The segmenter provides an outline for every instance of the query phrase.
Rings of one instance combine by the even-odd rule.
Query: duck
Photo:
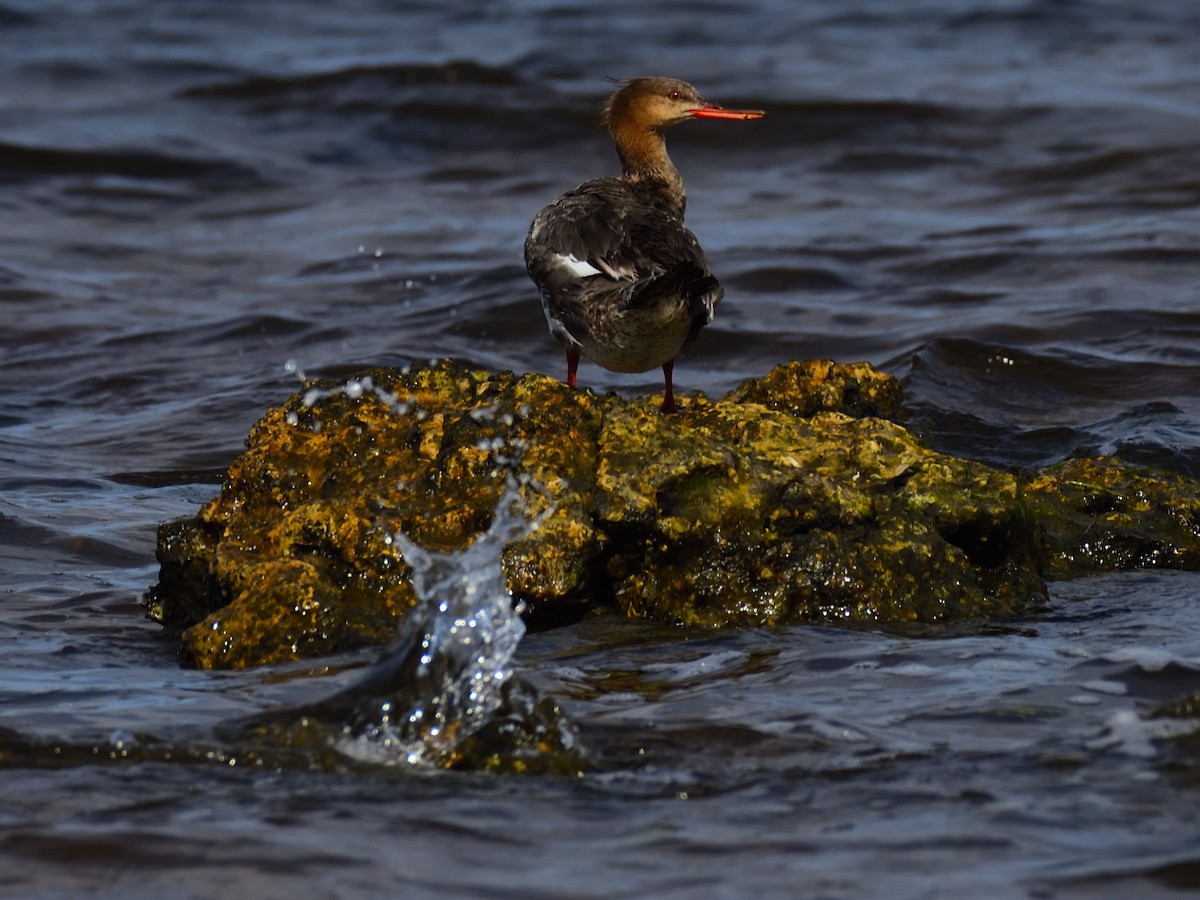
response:
[[[730,109],[705,101],[693,85],[671,77],[640,77],[623,82],[604,105],[602,120],[611,136],[621,165],[621,175],[591,179],[560,196],[534,216],[523,247],[527,271],[537,288],[550,333],[566,352],[567,384],[574,389],[581,357],[617,373],[641,373],[661,367],[664,379],[662,413],[677,413],[673,380],[674,361],[710,322],[725,293],[695,236],[684,224],[686,200],[683,180],[668,155],[663,131],[691,119],[751,120],[764,117],[763,110]]]

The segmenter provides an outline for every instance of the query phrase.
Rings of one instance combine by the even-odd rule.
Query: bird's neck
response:
[[[655,181],[661,183],[668,199],[682,209],[685,204],[684,184],[680,175],[668,156],[664,139],[660,131],[629,125],[614,127],[612,135],[622,167],[622,177],[632,182]]]

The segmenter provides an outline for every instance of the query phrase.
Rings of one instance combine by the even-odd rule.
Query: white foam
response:
[[[886,670],[889,674],[912,678],[924,678],[931,677],[937,674],[938,670],[928,665],[919,663],[904,663]]]
[[[1175,655],[1160,647],[1144,646],[1130,646],[1113,651],[1104,655],[1104,659],[1113,662],[1127,662],[1135,664],[1145,671],[1150,672],[1160,671],[1173,662],[1182,662]]]
[[[1128,756],[1147,758],[1155,756],[1157,752],[1153,742],[1190,734],[1200,729],[1200,723],[1193,719],[1144,718],[1132,709],[1124,709],[1116,712],[1106,721],[1103,734],[1084,745],[1090,750],[1113,750]]]

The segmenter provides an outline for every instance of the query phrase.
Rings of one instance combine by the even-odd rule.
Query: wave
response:
[[[437,64],[356,65],[328,71],[282,76],[259,75],[193,87],[180,92],[182,97],[229,98],[237,99],[310,93],[315,94],[346,89],[357,91],[365,89],[370,93],[379,88],[424,87],[439,85],[482,85],[496,87],[512,87],[521,81],[511,68],[489,66],[466,60]]]
[[[243,164],[227,160],[180,156],[156,151],[132,148],[124,149],[73,149],[0,142],[0,181],[58,175],[115,176],[132,179],[159,180],[184,179],[243,184],[261,183],[262,179],[255,170]]]
[[[931,341],[910,355],[908,372],[903,376],[907,405],[914,412],[914,424],[936,448],[1006,466],[1046,466],[1075,455],[1114,455],[1139,464],[1163,468],[1197,477],[1200,469],[1200,411],[1192,398],[1192,367],[1148,363],[1141,359],[1123,360],[1061,348],[1011,348],[965,339],[948,338]],[[1159,399],[1145,401],[1146,393],[1159,393]]]

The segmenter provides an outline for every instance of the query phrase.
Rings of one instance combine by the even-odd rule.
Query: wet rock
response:
[[[428,740],[418,752],[402,737],[404,722],[387,721],[393,709],[403,709],[412,685],[390,678],[386,684],[373,677],[340,693],[305,707],[287,707],[221,725],[217,730],[215,744],[222,754],[277,767],[304,768],[332,771],[387,766],[423,769],[440,768],[515,774],[530,773],[572,775],[588,767],[575,730],[558,704],[521,680],[511,679],[500,688],[498,707],[476,731],[458,736],[452,732],[464,723],[456,722],[441,742]],[[180,748],[171,747],[170,752],[180,759]]]
[[[1047,564],[1047,578],[1071,578],[1102,571],[1142,568],[1200,569],[1200,484],[1182,475],[1138,468],[1110,458],[1068,460],[1030,478],[1023,486],[1031,512],[1043,527]]]
[[[1159,740],[1165,751],[1159,756],[1159,766],[1174,780],[1193,790],[1200,786],[1200,692],[1194,692],[1177,699],[1154,706],[1144,714],[1148,721],[1148,731]],[[1194,683],[1195,671],[1181,666],[1185,678]]]
[[[897,419],[905,419],[900,382],[865,363],[837,364],[830,360],[791,361],[775,367],[764,377],[747,380],[726,398],[735,403],[753,403],[806,418],[824,410],[841,412],[854,417],[873,416]]]
[[[937,626],[1016,615],[1044,597],[1043,576],[1151,562],[1193,566],[1200,544],[1186,526],[1199,493],[1194,484],[1101,461],[1096,472],[1066,468],[1029,479],[931,451],[895,421],[903,414],[897,381],[871,368],[819,361],[784,365],[717,400],[694,394],[680,416],[661,416],[654,398],[628,400],[570,388],[546,376],[485,373],[447,360],[407,371],[371,369],[346,382],[309,385],[256,424],[221,493],[192,518],[164,526],[159,539],[160,580],[147,597],[152,617],[182,630],[184,656],[201,667],[234,667],[318,655],[389,641],[414,600],[407,567],[391,539],[398,531],[430,549],[456,550],[485,529],[508,480],[516,478],[531,515],[553,509],[541,528],[504,551],[507,585],[539,621],[555,622],[593,607],[617,608],[626,614],[706,626],[823,622],[863,627]],[[1080,553],[1092,488],[1124,499],[1108,533],[1161,541],[1154,552]]]
[[[516,542],[504,554],[511,587],[532,604],[581,592],[598,539],[585,511],[601,402],[592,395],[567,390],[544,377],[496,376],[446,364],[404,373],[386,370],[367,371],[344,385],[312,386],[268,414],[249,433],[246,452],[231,466],[223,490],[194,517],[159,530],[160,580],[147,597],[152,618],[183,628],[184,656],[202,667],[232,667],[321,655],[388,641],[415,600],[407,567],[391,539],[398,530],[425,547],[446,550],[462,547],[487,526],[506,484],[507,454],[521,453],[521,473],[538,488],[526,492],[531,515],[555,506],[537,540]],[[538,434],[539,422],[553,423],[556,433]]]
[[[780,624],[799,621],[875,625],[1011,615],[1044,592],[1035,560],[1034,531],[1019,500],[1015,478],[980,465],[948,458],[923,448],[901,426],[879,418],[858,419],[831,411],[802,419],[757,405],[728,402],[694,404],[685,419],[664,421],[649,408],[632,407],[608,418],[600,437],[600,458],[593,507],[598,528],[611,538],[606,568],[618,607],[627,614],[709,626]]]

